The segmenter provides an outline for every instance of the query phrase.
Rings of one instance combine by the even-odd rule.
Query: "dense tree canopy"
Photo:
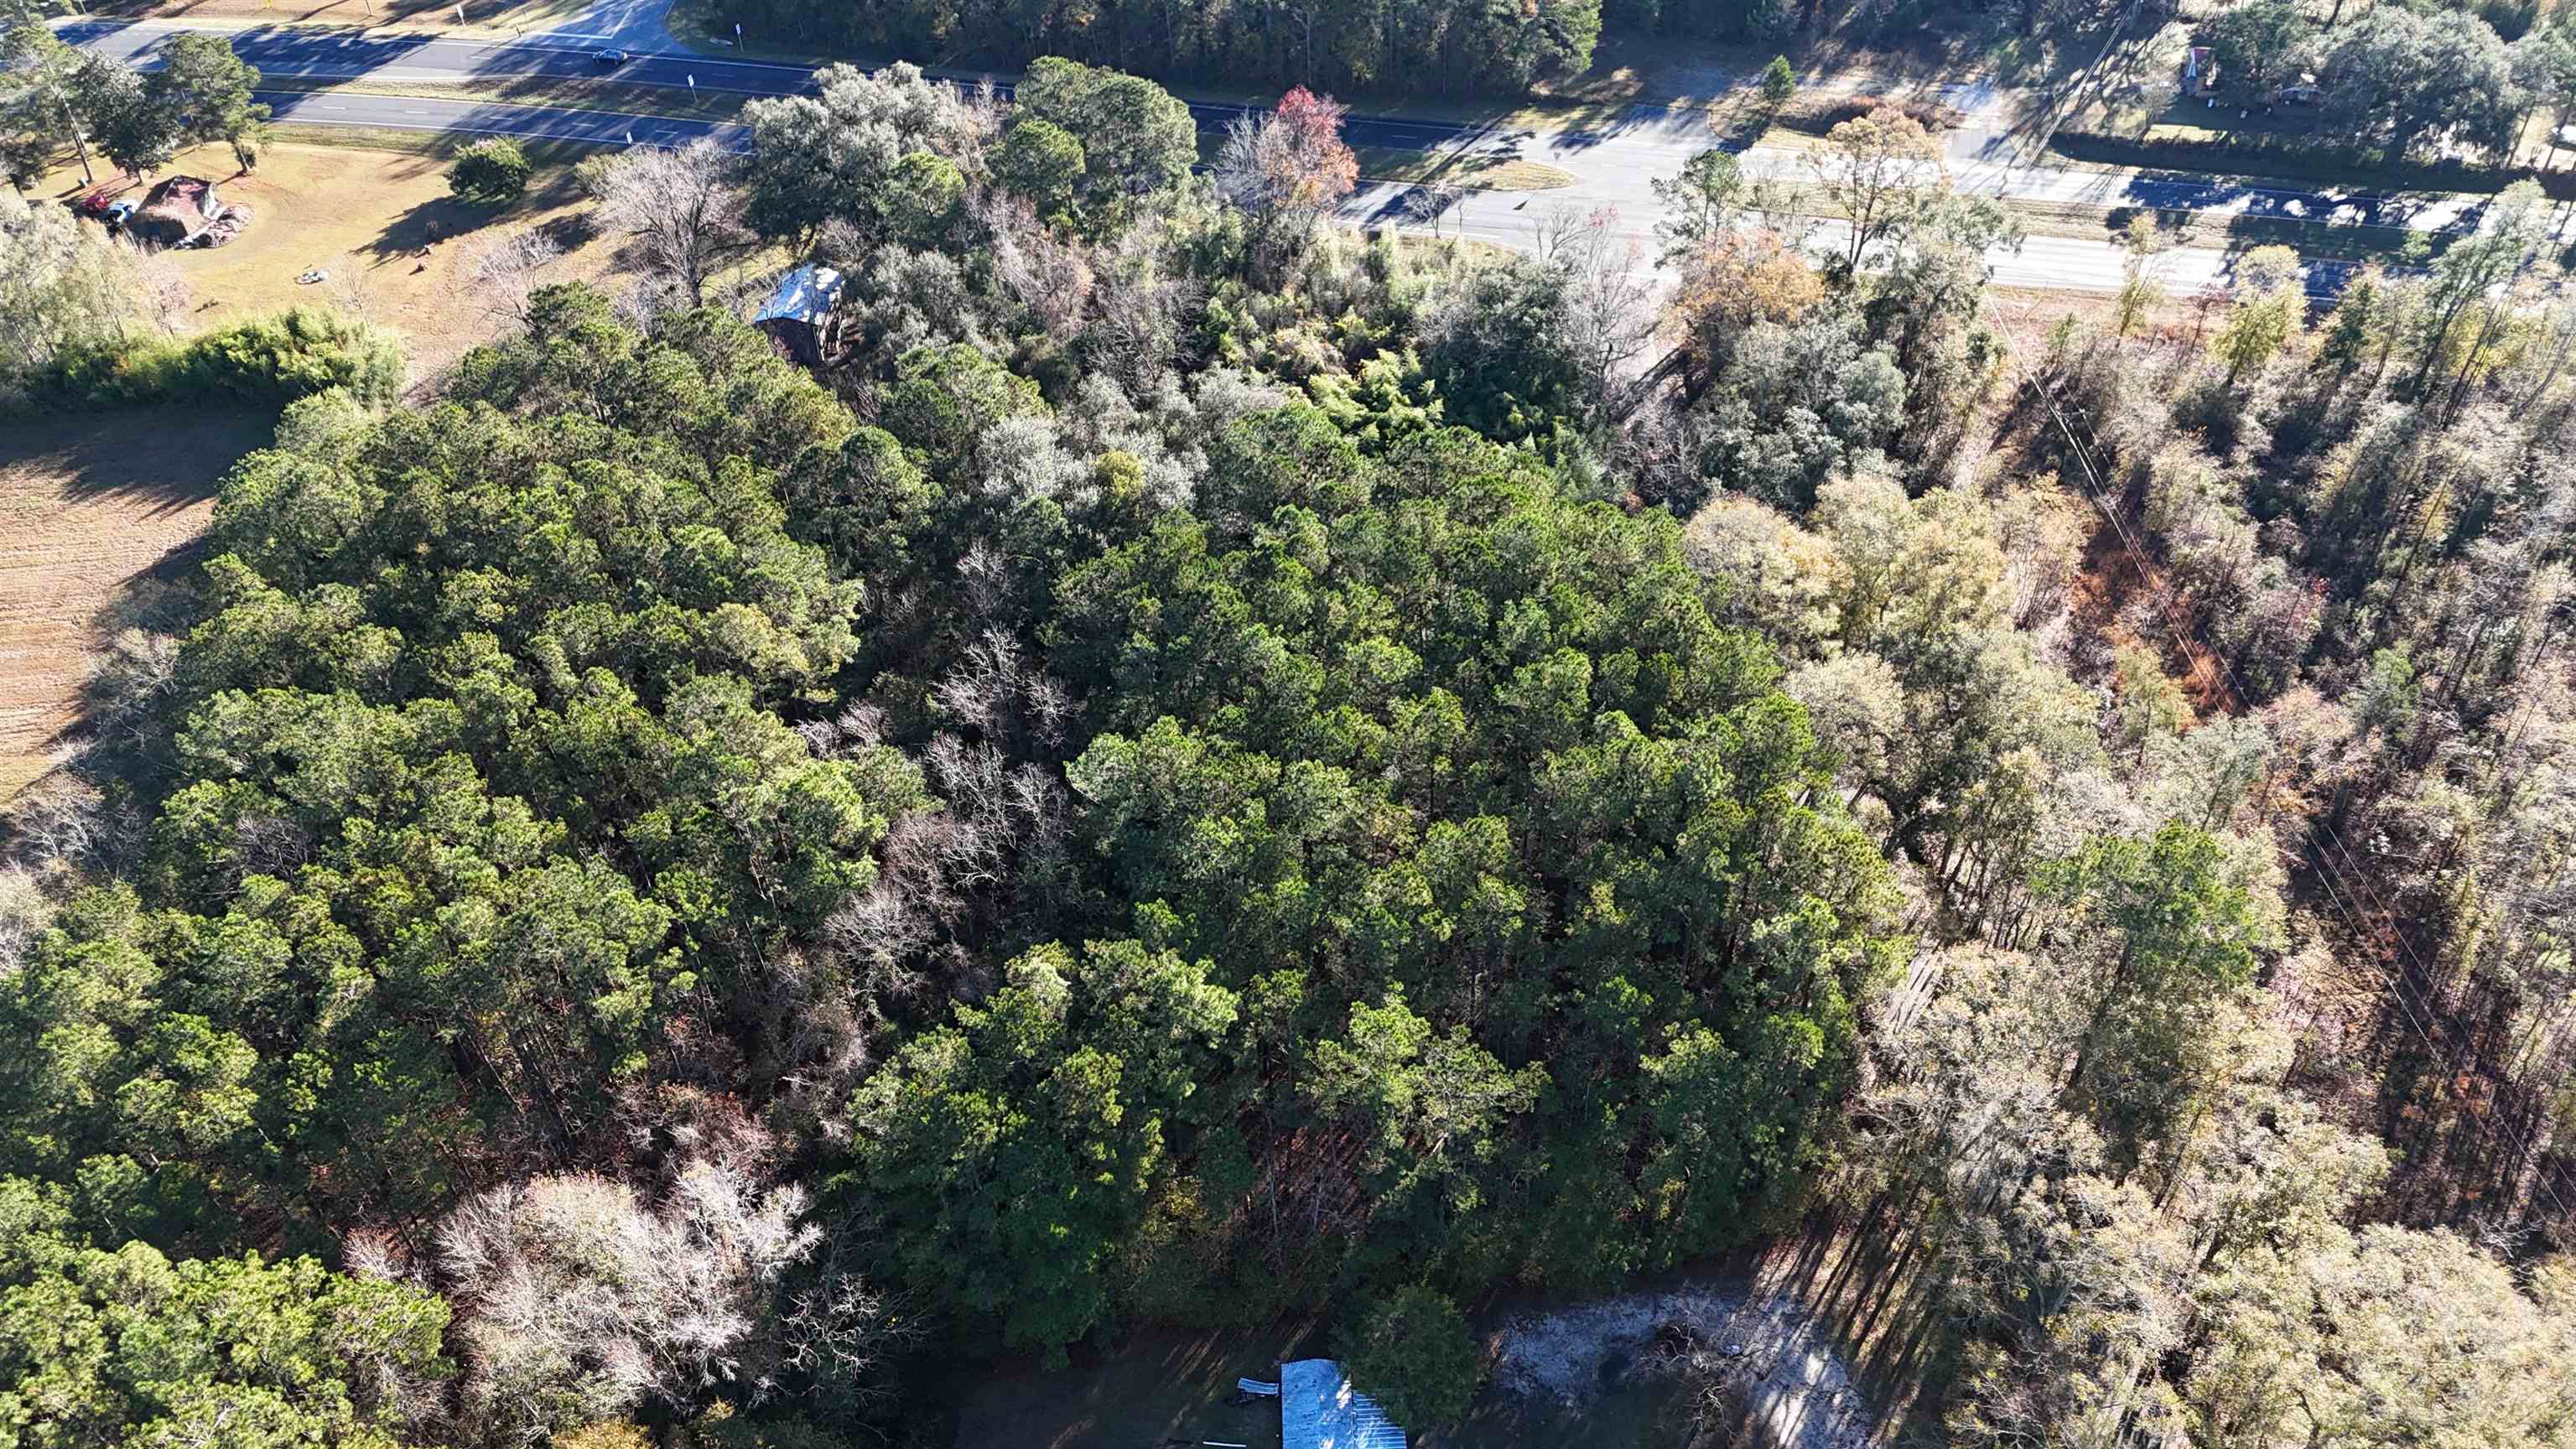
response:
[[[0,897],[0,1443],[822,1449],[947,1429],[936,1401],[984,1359],[1067,1363],[1146,1325],[1302,1325],[1416,1428],[1473,1411],[1497,1294],[1591,1295],[1783,1241],[1845,1256],[1868,1310],[1937,1351],[1918,1417],[1959,1444],[2569,1444],[2570,981],[2565,899],[2570,346],[2536,191],[2511,189],[2423,275],[2364,274],[2312,328],[2291,260],[2257,248],[2187,338],[2140,300],[2115,327],[2015,337],[1986,305],[1986,257],[2018,236],[1999,206],[1956,195],[1894,111],[1836,130],[1817,163],[1869,234],[1808,235],[1715,152],[1667,183],[1669,297],[1608,214],[1557,215],[1532,256],[1351,234],[1320,219],[1352,179],[1335,104],[1302,91],[1237,128],[1207,180],[1185,107],[1150,81],[1053,59],[1009,102],[891,66],[748,107],[752,153],[636,152],[585,171],[627,292],[523,286],[511,330],[399,407],[387,388],[304,397],[228,476],[184,595],[104,649],[80,758],[17,805]],[[51,214],[0,212],[21,373],[123,328],[121,264]],[[778,275],[778,247],[847,276],[809,370],[736,315]],[[1697,1372],[1688,1335],[1660,1335],[1652,1372]]]
[[[1088,7],[1034,11],[990,0],[915,0],[851,9],[798,0],[761,0],[736,10],[754,31],[828,36],[858,50],[918,56],[939,63],[972,62],[1018,66],[1052,55],[1166,78],[1345,87],[1432,87],[1460,91],[1521,91],[1535,81],[1573,74],[1589,65],[1602,28],[1601,0],[1537,0],[1525,5],[1496,5],[1477,0],[1428,0],[1408,6],[1341,5],[1212,7],[1161,0],[1120,0]]]

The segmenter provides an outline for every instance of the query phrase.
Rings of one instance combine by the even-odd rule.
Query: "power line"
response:
[[[2009,329],[1999,329],[2022,380],[2048,413],[2075,457],[2086,484],[2087,496],[2110,525],[2134,567],[2155,592],[2180,652],[2188,659],[2197,658],[2171,599],[2159,585],[2133,535],[2105,495],[2100,473],[2074,433],[2053,393],[2038,383]],[[2338,891],[2336,878],[2345,870],[2366,881],[2366,876],[2328,819],[2317,822],[2343,861],[2342,869],[2320,853],[2318,861],[2325,869],[2320,878],[2330,898],[2357,937],[2370,935],[2345,895],[2363,899],[2349,878]],[[2407,982],[2391,967],[2382,970],[2406,1020],[2436,1060],[2457,1076],[2461,1070],[2460,1059],[2448,1059],[2425,1022],[2437,1019],[2429,991],[2418,1000],[2408,995]],[[2213,645],[2202,649],[2224,674],[2227,690],[2241,708],[2247,695],[2232,663]],[[2428,984],[2435,977],[2402,932],[2391,927],[2382,933],[2393,940]],[[2514,1149],[2516,1162],[2528,1161],[2536,1130],[2516,1141],[2510,1123],[2499,1121],[2499,1132]],[[2551,1185],[2546,1170],[2539,1170],[2532,1181],[2562,1216],[2576,1217]],[[2108,453],[2088,419],[2086,426],[2096,449]],[[2389,915],[2387,904],[2372,898],[2371,909]],[[1991,289],[1980,297],[1981,311],[1991,297]]]
[[[2333,861],[2320,857],[2319,863],[2326,867],[2328,894],[2357,936],[2366,934],[2357,913],[2345,897],[2363,898],[2354,881],[2367,882],[2367,877],[2328,819],[2317,822],[2351,874],[2338,892],[2333,877],[2338,873]],[[2386,976],[2410,1027],[2419,1035],[2437,1062],[2458,1075],[2462,1064],[2456,1056],[2446,1062],[2426,1023],[2438,1019],[2429,991],[2410,999],[2405,981],[2392,970]],[[2098,488],[2100,475],[2075,439],[2052,395],[2040,389],[2016,350],[2015,361],[2065,435],[2087,479]],[[2114,511],[2100,497],[2094,500],[2113,526],[2134,565],[2147,577],[2147,564],[2130,533]],[[2391,928],[2386,931],[2428,983],[2435,977],[2402,932]],[[2226,673],[2230,690],[2241,706],[2244,696],[2243,686],[2230,661],[2214,647],[2207,651]],[[2528,1159],[2534,1132],[2516,1140],[2509,1123],[2500,1124],[2500,1132],[2520,1160]],[[2187,658],[2192,656],[2190,646],[2184,642],[2180,623],[2168,598],[2163,599],[2168,623]],[[2562,1215],[2568,1212],[2567,1204],[2548,1183],[2547,1175],[2542,1173],[2533,1179]],[[2108,453],[2089,419],[2084,426],[2096,449]],[[2385,914],[2394,914],[2373,894],[2370,908]],[[2007,351],[2013,351],[2007,336]]]

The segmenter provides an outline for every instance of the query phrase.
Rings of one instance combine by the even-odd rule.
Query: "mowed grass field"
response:
[[[236,457],[269,441],[271,420],[249,412],[156,408],[0,420],[0,802],[49,770],[77,723],[78,696],[95,650],[119,627],[121,611],[149,597],[154,574],[175,574],[210,517],[216,485]]]
[[[467,206],[448,195],[444,154],[282,141],[267,148],[255,173],[240,177],[228,146],[216,145],[183,152],[154,179],[187,174],[213,180],[224,200],[252,208],[248,229],[224,248],[167,252],[193,289],[182,330],[193,331],[298,305],[336,306],[403,334],[416,380],[436,375],[472,346],[499,334],[504,324],[475,297],[470,270],[476,247],[493,234],[539,226],[566,244],[566,254],[550,268],[554,280],[597,279],[608,270],[611,245],[589,235],[576,219],[589,205],[574,188],[566,165],[541,166],[521,199],[497,210]],[[84,191],[76,166],[47,177],[40,194],[66,200]],[[297,277],[315,268],[330,274],[325,282],[300,285]]]

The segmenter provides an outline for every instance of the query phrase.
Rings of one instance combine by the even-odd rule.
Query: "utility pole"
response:
[[[36,53],[24,58],[33,61],[36,81],[73,140],[86,185],[95,185],[95,176],[82,125],[82,118],[75,112],[63,90],[64,68],[59,63],[71,50],[44,23],[35,0],[6,0],[12,31],[27,30],[35,32]]]

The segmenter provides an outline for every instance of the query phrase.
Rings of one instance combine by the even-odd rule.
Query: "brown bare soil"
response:
[[[269,419],[244,412],[160,408],[0,421],[0,801],[46,772],[77,722],[77,701],[93,651],[117,626],[117,614],[156,573],[172,573],[207,523],[217,482],[238,456],[268,441]]]

